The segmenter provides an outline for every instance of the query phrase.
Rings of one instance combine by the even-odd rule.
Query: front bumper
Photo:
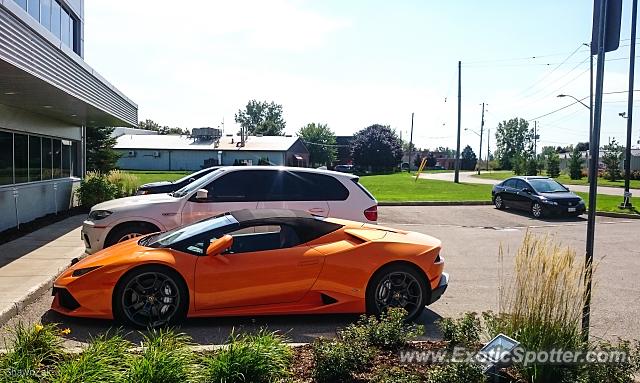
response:
[[[586,213],[586,208],[585,204],[578,204],[574,206],[558,205],[554,205],[546,203],[543,203],[543,209],[548,213],[558,215],[564,215],[573,214],[577,215]]]
[[[446,290],[448,286],[449,280],[450,278],[448,273],[443,272],[440,278],[440,280],[437,287],[432,291],[430,300],[429,304],[431,304],[439,300]]]
[[[92,254],[100,250],[104,247],[104,242],[108,228],[106,225],[96,225],[93,221],[85,220],[83,224],[81,231],[81,238],[85,245],[85,252],[88,254]]]

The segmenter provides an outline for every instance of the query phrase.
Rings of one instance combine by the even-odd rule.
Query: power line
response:
[[[563,107],[559,108],[555,110],[537,117],[529,119],[526,121],[531,121],[539,119],[555,113],[565,109],[578,103],[580,102],[578,101],[574,101],[574,102]],[[616,91],[612,92],[603,92],[603,94],[615,94],[628,93],[628,91]],[[590,97],[588,96],[587,96],[580,99],[578,100],[582,101]],[[634,92],[639,91],[640,91],[640,90],[634,90]]]

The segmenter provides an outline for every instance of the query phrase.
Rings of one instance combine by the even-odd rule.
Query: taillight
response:
[[[365,218],[370,221],[377,221],[378,215],[377,209],[377,205],[375,205],[365,210],[364,213]]]

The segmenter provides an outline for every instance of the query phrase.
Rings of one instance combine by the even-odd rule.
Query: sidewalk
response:
[[[81,256],[84,252],[84,244],[80,237],[80,227],[85,217],[84,215],[77,215],[53,224],[10,242],[0,246],[0,326],[51,287],[53,281],[59,273],[69,266],[72,259]]]
[[[466,183],[485,184],[494,185],[501,181],[474,177],[475,172],[461,172],[459,174],[460,182]],[[428,179],[448,181],[454,181],[454,172],[447,172],[445,173],[420,173],[420,179]],[[623,188],[601,186],[597,186],[598,194],[623,196],[624,190]],[[566,185],[571,191],[584,192],[589,193],[589,185]],[[640,189],[631,189],[630,192],[635,196],[640,196]]]

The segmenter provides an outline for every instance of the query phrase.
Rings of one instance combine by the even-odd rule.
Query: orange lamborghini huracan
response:
[[[440,254],[441,244],[439,240],[426,235],[351,221],[316,217],[300,211],[263,209],[231,212],[162,233],[151,234],[114,245],[74,263],[54,282],[52,309],[68,316],[114,319],[139,327],[154,327],[177,322],[186,317],[319,313],[366,313],[376,314],[389,307],[404,307],[412,320],[420,314],[425,306],[438,300],[447,287],[449,276],[443,272],[444,261]]]

